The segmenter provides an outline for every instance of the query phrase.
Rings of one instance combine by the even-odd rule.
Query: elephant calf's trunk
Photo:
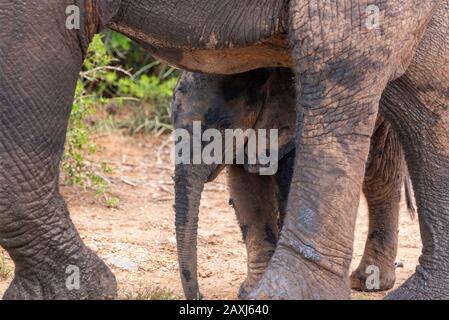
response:
[[[187,165],[177,165],[175,172],[175,197],[176,229],[178,257],[182,283],[185,295],[188,300],[202,299],[199,290],[197,271],[197,243],[198,221],[199,210],[201,195],[207,178],[207,174],[206,170],[202,170],[201,166]]]

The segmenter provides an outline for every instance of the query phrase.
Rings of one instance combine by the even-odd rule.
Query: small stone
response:
[[[199,274],[200,278],[207,279],[205,278],[210,278],[212,276],[212,272],[211,271],[208,271],[204,272],[200,272]]]
[[[139,267],[136,263],[126,258],[122,257],[111,257],[107,259],[107,263],[108,263],[118,268],[131,272],[137,272],[139,268]]]
[[[173,236],[169,238],[168,241],[170,244],[176,246],[177,243],[176,236]]]

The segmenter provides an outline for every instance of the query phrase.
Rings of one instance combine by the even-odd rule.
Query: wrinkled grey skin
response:
[[[406,283],[386,298],[392,299],[430,299],[449,299],[448,252],[449,234],[445,229],[449,221],[448,183],[449,179],[449,135],[447,130],[449,123],[449,114],[447,110],[449,106],[449,45],[447,40],[449,32],[449,3],[445,0],[443,5],[439,10],[432,21],[427,32],[435,36],[425,37],[407,73],[388,87],[382,97],[381,110],[392,123],[404,147],[405,154],[416,195],[423,249],[416,272]]]
[[[381,103],[381,108],[396,129],[403,145],[418,201],[418,209],[424,248],[417,271],[404,285],[388,296],[393,299],[441,299],[449,297],[448,278],[445,273],[447,261],[446,221],[448,213],[446,194],[449,163],[445,159],[447,132],[443,132],[447,115],[442,107],[448,104],[447,80],[448,52],[448,5],[446,0],[434,15],[424,40],[414,58],[388,41],[401,38],[400,45],[407,43],[406,38],[392,33],[394,24],[401,20],[384,17],[382,35],[353,30],[346,39],[342,28],[338,34],[343,37],[336,40],[333,23],[323,26],[320,36],[314,35],[313,18],[311,23],[299,23],[311,14],[301,9],[293,13],[293,28],[308,33],[293,43],[295,57],[301,57],[315,66],[304,64],[297,71],[299,78],[299,99],[303,107],[300,142],[298,147],[286,221],[275,253],[266,272],[250,296],[254,298],[304,298],[308,299],[331,298],[348,298],[349,286],[346,279],[351,257],[356,206],[364,165],[382,91],[387,82],[401,75],[410,61],[411,65],[405,74],[387,87]],[[354,51],[349,48],[349,43],[364,43]],[[445,70],[429,73],[435,65]],[[373,77],[375,69],[387,72]],[[328,35],[337,42],[322,41]],[[390,51],[378,52],[385,49],[386,42]],[[410,15],[408,22],[412,23],[413,19]],[[325,55],[316,55],[317,50]],[[420,37],[409,37],[410,41]],[[397,57],[402,63],[394,62]],[[360,164],[360,170],[354,169]]]
[[[239,291],[239,298],[245,298],[263,274],[274,252],[285,215],[293,168],[296,121],[295,106],[295,93],[292,83],[293,75],[289,69],[267,69],[229,76],[218,76],[184,72],[175,90],[172,105],[172,118],[175,129],[185,129],[193,136],[192,123],[199,120],[202,124],[202,132],[211,129],[219,129],[224,137],[224,129],[279,129],[279,169],[274,176],[263,176],[258,174],[258,168],[244,164],[228,165],[228,181],[231,197],[231,204],[235,210],[242,232],[247,251],[247,277]],[[370,155],[365,175],[364,189],[369,208],[369,233],[362,262],[351,277],[353,290],[387,290],[393,287],[395,280],[394,264],[397,251],[399,205],[404,171],[402,150],[397,136],[383,117],[379,117],[372,139]],[[182,283],[187,300],[200,298],[197,274],[197,239],[198,217],[201,194],[205,183],[214,179],[222,169],[223,165],[191,164],[177,164],[175,177],[176,203],[175,202],[178,251]],[[367,288],[367,266],[378,266],[380,273],[380,283],[378,288]]]
[[[66,205],[58,190],[58,169],[77,78],[88,45],[94,34],[104,27],[109,27],[137,40],[152,54],[175,65],[191,70],[229,74],[265,67],[280,66],[293,67],[296,75],[298,103],[297,114],[298,130],[294,171],[286,218],[277,248],[265,273],[250,298],[294,299],[349,298],[348,272],[352,251],[355,216],[380,99],[389,81],[397,80],[385,91],[384,102],[389,119],[401,137],[417,198],[424,249],[417,273],[402,287],[392,294],[392,298],[449,298],[447,231],[449,209],[446,195],[449,167],[447,149],[446,114],[441,106],[447,105],[447,72],[441,68],[429,79],[433,66],[447,66],[447,0],[442,0],[445,6],[432,21],[426,40],[413,60],[415,51],[440,0],[370,1],[379,6],[381,15],[379,30],[366,28],[366,2],[358,1],[349,3],[294,0],[284,2],[276,0],[257,1],[243,0],[219,1],[141,0],[9,0],[0,3],[0,110],[0,245],[8,251],[16,266],[14,278],[4,297],[38,299],[63,298],[70,299],[105,298],[116,294],[115,279],[101,260],[84,245],[70,219]],[[81,8],[81,30],[68,30],[65,26],[65,9],[74,3]],[[81,285],[79,290],[68,290],[66,267],[79,266]],[[288,38],[292,49],[288,50]]]

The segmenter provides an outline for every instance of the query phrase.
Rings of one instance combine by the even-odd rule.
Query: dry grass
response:
[[[179,300],[182,298],[172,293],[174,292],[167,288],[153,287],[140,287],[138,289],[126,292],[125,292],[119,296],[124,300]]]
[[[0,279],[2,280],[6,280],[11,276],[12,272],[12,270],[8,267],[5,256],[1,253],[0,254]]]

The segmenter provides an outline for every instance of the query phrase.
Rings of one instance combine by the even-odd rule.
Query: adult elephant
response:
[[[197,274],[197,236],[200,199],[205,183],[212,181],[226,167],[231,200],[240,226],[247,251],[247,277],[240,287],[239,298],[245,298],[263,274],[275,250],[285,216],[292,175],[295,149],[296,114],[295,109],[296,100],[291,69],[273,68],[257,70],[237,75],[221,76],[184,72],[175,90],[172,105],[172,119],[175,130],[176,152],[179,162],[175,171],[175,200],[178,252],[182,283],[187,300],[200,297]],[[404,163],[402,151],[398,138],[388,122],[381,115],[377,121],[371,144],[371,148],[363,188],[369,207],[369,232],[362,261],[351,277],[353,289],[376,291],[392,289],[395,281],[395,261],[397,250],[399,205],[404,174]],[[260,175],[262,164],[255,163],[248,165],[248,155],[237,162],[238,155],[244,155],[247,146],[241,144],[240,149],[234,144],[237,133],[250,135],[252,129],[255,138],[259,133],[258,129],[267,130],[278,129],[277,150],[263,150],[267,154],[276,152],[276,163],[270,166],[277,168],[269,175]],[[220,158],[210,162],[193,164],[190,153],[186,158],[182,153],[191,150],[194,138],[201,139],[205,156],[210,156],[205,152],[208,145],[219,140]],[[377,287],[371,287],[366,282],[370,265],[379,269],[379,282]],[[234,155],[232,163],[225,163],[225,149],[231,149]],[[232,130],[232,146],[223,144],[223,137],[229,136],[228,130]],[[409,210],[413,210],[411,193],[406,192]],[[206,135],[211,129],[220,134],[219,138]],[[200,136],[194,129],[196,124],[201,132]]]
[[[156,56],[181,67],[198,71],[221,73],[235,73],[266,66],[293,66],[297,76],[299,101],[295,167],[287,215],[277,249],[266,272],[252,296],[256,298],[349,298],[348,270],[352,251],[354,221],[372,132],[374,128],[380,97],[388,82],[404,74],[433,14],[442,1],[374,1],[369,4],[377,5],[380,21],[378,29],[365,22],[371,18],[366,2],[301,1],[251,0],[212,1],[208,0],[183,1],[175,0],[61,0],[37,1],[11,0],[0,3],[0,71],[0,134],[0,244],[9,252],[16,266],[14,279],[5,294],[6,298],[102,298],[116,295],[115,279],[101,260],[84,245],[70,219],[66,205],[58,191],[58,173],[66,129],[78,73],[91,37],[103,27],[110,27],[135,39]],[[444,38],[447,22],[447,0],[442,5],[429,33],[429,42],[419,61],[408,90],[419,100],[415,112],[392,117],[393,125],[407,129],[402,136],[405,141],[410,134],[421,135],[416,145],[405,148],[418,198],[424,245],[420,272],[409,281],[407,296],[401,289],[395,297],[448,297],[448,281],[441,269],[449,260],[445,258],[448,204],[441,195],[445,194],[448,167],[445,144],[449,137],[444,133],[444,115],[432,102],[433,97],[441,100],[446,73],[439,74],[430,86],[413,87],[426,78],[427,68],[436,62],[426,60],[427,51],[438,51],[436,63],[445,62],[446,41],[431,45],[433,36]],[[80,8],[80,29],[68,28],[66,13],[74,4]],[[66,286],[67,272],[73,270],[80,281],[80,287]],[[285,40],[287,31],[292,45],[292,56]],[[418,114],[420,131],[416,119],[408,114]],[[426,163],[425,171],[417,165]],[[424,188],[431,185],[431,193]]]

